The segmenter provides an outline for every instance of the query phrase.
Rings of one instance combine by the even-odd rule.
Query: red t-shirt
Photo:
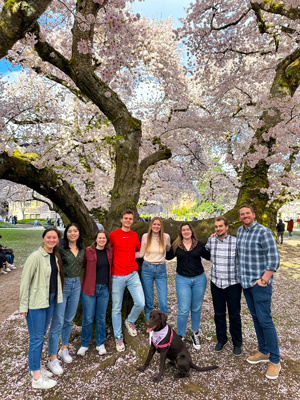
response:
[[[111,245],[113,248],[114,255],[112,269],[112,275],[127,275],[138,269],[138,265],[135,258],[135,252],[140,250],[141,245],[137,233],[130,230],[129,232],[125,232],[120,228],[114,231],[109,234]]]

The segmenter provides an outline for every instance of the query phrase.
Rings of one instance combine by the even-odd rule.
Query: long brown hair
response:
[[[97,245],[97,241],[96,243],[97,238],[100,233],[104,233],[106,237],[107,241],[107,242],[104,247],[104,249],[106,249],[110,247],[110,241],[109,234],[106,230],[102,229],[99,229],[95,235],[93,241],[91,245],[91,247],[95,249]]]
[[[189,222],[183,222],[179,227],[178,233],[178,237],[175,240],[172,245],[173,250],[174,254],[176,250],[179,245],[182,244],[183,240],[182,231],[182,227],[185,226],[189,226],[190,229],[192,233],[192,239],[198,240],[196,236],[195,232],[192,226]]]
[[[62,290],[63,292],[64,284],[64,278],[63,265],[60,253],[59,252],[57,244],[53,249],[53,252],[58,261],[59,265],[59,269],[61,280],[62,286]],[[62,235],[60,231],[54,227],[52,228],[46,228],[43,233],[42,236],[43,239],[47,233],[51,231],[57,232],[56,233],[57,235],[59,240],[57,241],[59,241]]]
[[[152,228],[154,221],[158,220],[161,224],[161,230],[160,228],[158,239],[159,237],[159,249],[161,249],[164,251],[166,247],[165,244],[164,231],[163,224],[161,218],[157,217],[154,217],[151,221],[149,226],[147,238],[147,243],[145,252],[148,253],[150,252],[150,249],[152,241],[153,233]]]

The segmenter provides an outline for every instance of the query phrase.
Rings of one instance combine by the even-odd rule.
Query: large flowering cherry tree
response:
[[[226,214],[231,219],[236,218],[236,208],[242,204],[249,203],[254,205],[258,218],[273,227],[278,209],[287,201],[299,196],[299,165],[300,127],[299,123],[300,43],[300,34],[299,30],[300,14],[299,1],[295,0],[262,0],[256,1],[242,0],[238,2],[230,0],[201,0],[193,3],[187,11],[187,15],[183,20],[183,28],[177,33],[182,37],[189,49],[189,66],[196,88],[194,104],[201,104],[201,125],[203,134],[210,138],[212,146],[223,155],[237,177],[239,188],[236,207]]]
[[[120,212],[127,206],[136,210],[144,175],[149,168],[160,161],[171,157],[171,151],[154,132],[142,136],[141,119],[136,118],[130,110],[130,104],[140,85],[152,81],[159,89],[160,102],[166,102],[171,109],[176,95],[176,106],[180,101],[180,93],[186,94],[186,79],[170,21],[159,23],[143,19],[131,13],[124,1],[88,0],[77,2],[70,0],[63,3],[54,0],[40,19],[31,26],[24,39],[16,43],[8,54],[9,60],[25,67],[17,84],[1,83],[3,91],[1,117],[2,132],[0,177],[25,184],[50,199],[56,205],[57,210],[80,223],[86,236],[96,227],[89,215],[90,210],[105,222],[105,226],[110,230],[118,224]],[[101,193],[103,187],[110,195],[109,204]]]

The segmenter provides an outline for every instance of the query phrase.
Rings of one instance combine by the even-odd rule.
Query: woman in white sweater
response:
[[[166,265],[165,260],[166,252],[170,247],[170,237],[168,234],[164,233],[162,221],[159,217],[156,217],[151,220],[148,232],[142,236],[141,247],[140,251],[136,253],[136,258],[144,257],[142,268],[141,279],[145,297],[145,306],[144,310],[146,319],[147,322],[149,320],[150,314],[154,307],[154,281],[157,291],[160,311],[167,315],[168,315],[168,308],[167,297],[168,291]]]

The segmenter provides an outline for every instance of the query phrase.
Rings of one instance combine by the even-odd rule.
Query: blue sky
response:
[[[174,20],[174,22],[176,27],[180,24],[177,22],[178,18],[183,17],[185,13],[183,9],[188,7],[193,0],[146,0],[142,2],[137,1],[136,0],[131,9],[135,12],[140,12],[141,16],[152,18],[150,17],[154,17],[157,19],[166,19],[172,15]]]
[[[141,16],[146,17],[158,19],[166,19],[173,15],[174,24],[175,28],[179,26],[178,18],[179,18],[185,15],[184,8],[187,8],[190,4],[192,0],[146,0],[142,2],[136,0],[131,9],[135,12],[140,12]],[[12,68],[10,63],[2,59],[0,62],[0,72],[3,74],[9,74],[8,67],[14,71],[19,71],[21,68],[17,67]]]

